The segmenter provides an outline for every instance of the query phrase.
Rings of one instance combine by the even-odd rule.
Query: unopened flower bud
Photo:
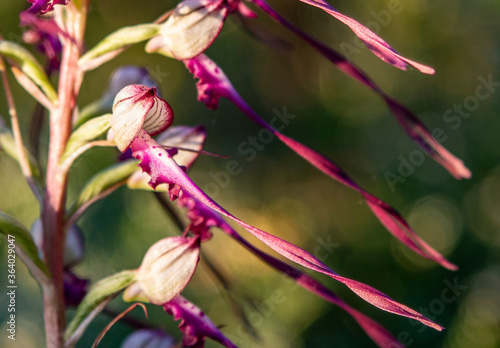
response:
[[[156,88],[149,88],[143,85],[129,85],[121,90],[116,96],[113,105],[113,114],[110,123],[113,136],[118,148],[123,152],[128,148],[137,136],[140,130],[143,129],[150,135],[155,135],[160,133],[170,126],[173,120],[173,111],[167,102],[156,95]]]
[[[151,303],[159,305],[164,304],[179,294],[186,286],[194,274],[199,258],[200,247],[198,238],[173,237],[169,237],[154,244],[147,252],[140,267],[137,272],[137,282]]]

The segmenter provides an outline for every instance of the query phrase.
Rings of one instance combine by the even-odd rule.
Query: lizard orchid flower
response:
[[[156,52],[184,61],[193,72],[193,65],[203,65],[205,58],[200,56],[216,38],[220,31],[227,14],[237,11],[243,16],[255,18],[255,14],[238,1],[225,3],[221,1],[199,0],[187,0],[180,3],[172,15],[162,26],[161,34],[150,40],[146,47],[147,52]],[[395,100],[385,92],[360,69],[350,62],[342,55],[323,43],[305,33],[284,18],[277,12],[264,0],[252,0],[253,3],[277,22],[287,28],[329,60],[342,71],[372,90],[382,98],[397,121],[413,141],[457,179],[470,178],[471,173],[461,160],[457,158],[441,145],[419,119],[408,109]],[[348,26],[374,54],[384,61],[402,70],[406,70],[409,64],[423,73],[434,74],[434,69],[406,58],[397,53],[392,47],[370,30],[353,19],[342,14],[337,11],[325,1],[299,0],[307,4],[320,8]],[[215,104],[206,104],[213,109]]]
[[[118,68],[113,71],[109,79],[108,85],[103,95],[103,99],[110,100],[109,108],[112,108],[113,101],[117,94],[125,87],[136,84],[143,85],[150,88],[156,87],[156,96],[161,97],[157,82],[153,80],[153,79],[146,68],[132,65],[126,65]]]
[[[418,236],[411,228],[402,216],[393,208],[378,198],[366,191],[350,178],[346,172],[332,161],[314,150],[279,132],[261,118],[243,99],[234,88],[222,70],[211,60],[205,55],[201,55],[192,59],[185,61],[186,66],[199,80],[197,84],[198,94],[198,100],[203,102],[211,109],[216,108],[221,97],[227,98],[255,123],[271,132],[281,141],[300,156],[321,171],[332,178],[357,191],[361,194],[372,211],[389,232],[414,251],[419,254],[440,264],[449,269],[456,269],[456,266],[447,260]]]
[[[151,177],[149,184],[153,189],[162,184],[168,184],[170,190],[175,190],[174,194],[170,193],[171,199],[176,199],[184,190],[207,208],[228,218],[235,222],[275,251],[292,261],[307,268],[326,275],[344,284],[356,294],[373,305],[386,311],[418,320],[425,324],[438,330],[443,329],[419,313],[399,303],[377,290],[367,285],[339,275],[315,257],[306,251],[284,240],[252,226],[236,217],[227,211],[205,194],[187,175],[185,171],[172,159],[172,155],[156,142],[144,128],[140,128],[138,134],[131,140],[130,147],[132,151],[132,156],[140,161],[140,167]],[[119,121],[111,125],[113,133],[120,133],[121,129],[113,129],[118,125],[124,126]],[[155,279],[153,273],[148,272],[148,276],[142,279]],[[143,289],[147,296],[151,301],[150,295],[143,287]],[[139,113],[137,117],[141,120],[145,119]],[[113,114],[113,117],[120,118],[119,114]],[[121,151],[127,151],[126,147]]]
[[[339,307],[349,314],[360,326],[371,339],[381,347],[403,347],[396,338],[378,323],[350,306],[331,290],[315,279],[304,272],[262,251],[250,243],[245,239],[229,224],[223,219],[221,215],[208,208],[198,200],[182,189],[177,204],[182,208],[187,209],[187,216],[191,223],[189,227],[191,231],[195,231],[198,235],[210,234],[212,228],[217,228],[227,234],[253,254],[271,267],[289,277],[304,289]]]
[[[370,338],[381,347],[402,347],[394,336],[375,321],[345,303],[339,296],[309,275],[262,251],[251,244],[240,235],[217,213],[207,207],[184,190],[180,190],[177,202],[178,206],[187,210],[186,215],[190,222],[186,230],[198,236],[202,242],[210,239],[212,235],[211,229],[216,227],[223,231],[271,267],[291,278],[300,286],[312,293],[341,308],[353,317]],[[201,151],[206,134],[200,127],[177,126],[169,128],[158,136],[157,142],[163,146],[178,149],[178,153],[172,156],[178,166],[188,169]],[[194,311],[199,310],[179,296],[163,306],[168,312],[182,319],[180,327],[185,336],[184,344],[195,341],[195,334],[200,332],[198,321],[204,329],[214,325],[202,323],[209,318],[205,316],[189,315]],[[132,189],[152,190],[148,183],[151,178],[148,173],[137,170],[127,181],[127,186]],[[127,289],[125,299],[130,300],[146,301],[147,298],[137,282]],[[156,191],[169,191],[169,186],[161,185],[156,188]],[[212,337],[220,337],[217,332],[212,332]]]

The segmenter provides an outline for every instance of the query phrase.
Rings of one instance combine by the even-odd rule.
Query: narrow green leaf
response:
[[[96,283],[90,290],[78,307],[74,316],[65,333],[66,339],[69,339],[82,323],[91,313],[95,317],[98,313],[93,312],[100,304],[114,296],[130,284],[135,281],[136,275],[136,270],[126,270],[103,279]]]
[[[13,240],[16,247],[21,249],[22,252],[31,260],[35,267],[47,276],[50,274],[46,266],[40,258],[38,254],[38,250],[34,243],[30,234],[24,226],[15,219],[6,214],[0,212],[0,233],[6,237],[8,241]]]
[[[71,209],[70,213],[74,213],[78,208],[97,197],[101,193],[115,185],[125,180],[134,172],[138,170],[137,161],[134,160],[130,160],[113,165],[96,174],[90,179],[82,190],[78,199],[74,206]]]
[[[40,87],[49,100],[53,103],[57,102],[58,98],[57,94],[45,73],[42,67],[33,55],[23,47],[13,42],[2,40],[4,41],[0,41],[0,54],[6,57],[20,68],[32,81]]]
[[[91,119],[78,128],[77,130],[73,132],[66,146],[65,152],[63,154],[60,160],[61,164],[65,160],[78,149],[93,140],[99,137],[107,132],[110,128],[109,121],[111,117],[111,114],[107,114],[102,116]]]
[[[3,149],[7,155],[16,161],[18,161],[17,147],[13,136],[11,131],[7,128],[2,127],[0,123],[0,149]],[[44,187],[42,184],[43,180],[40,171],[33,156],[26,150],[28,155],[28,159],[32,175],[35,181],[40,188]]]
[[[141,42],[149,39],[158,34],[161,25],[153,24],[139,24],[141,25],[130,26],[121,28],[107,36],[93,48],[81,57],[78,64],[81,66],[96,58],[97,58],[107,53],[123,48],[129,45]]]
[[[4,150],[8,156],[12,158],[18,162],[17,149],[13,136],[11,132],[8,128],[4,128],[0,126],[0,148]]]

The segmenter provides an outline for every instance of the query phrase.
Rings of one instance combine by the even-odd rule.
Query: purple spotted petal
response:
[[[154,188],[160,184],[167,184],[182,188],[207,207],[233,220],[272,249],[292,261],[312,270],[325,274],[349,287],[352,291],[369,303],[383,310],[417,320],[430,327],[440,330],[443,328],[417,312],[399,303],[377,290],[365,284],[341,276],[331,270],[319,260],[309,253],[298,247],[284,240],[252,226],[235,217],[220,206],[203,192],[172,159],[171,155],[156,143],[147,132],[141,130],[138,136],[133,142],[131,146],[133,156],[140,161],[140,167],[151,176],[150,185]]]
[[[380,325],[368,317],[351,307],[341,299],[332,291],[308,275],[255,247],[237,233],[220,215],[209,209],[184,191],[182,191],[177,202],[182,207],[188,209],[188,218],[200,228],[205,228],[207,233],[212,226],[216,226],[228,234],[255,255],[269,265],[279,271],[285,274],[296,281],[298,285],[322,298],[343,309],[353,317],[372,340],[380,347],[402,347],[394,336]]]
[[[238,347],[227,338],[226,338],[213,322],[196,306],[181,296],[178,296],[169,302],[163,305],[166,312],[174,316],[174,320],[181,320],[179,327],[180,331],[184,334],[183,342],[183,346],[188,347],[194,346],[197,347],[203,347],[205,338],[207,337],[216,341],[229,348],[236,348]]]
[[[173,126],[161,133],[156,139],[159,144],[170,148],[177,149],[177,153],[172,157],[178,165],[187,169],[193,164],[201,151],[206,137],[206,130],[200,126],[195,127],[183,126]],[[127,182],[127,187],[134,189],[142,189],[151,190],[148,182],[150,179],[149,175],[143,172],[138,171],[131,175]],[[202,238],[202,242],[206,239]]]
[[[193,59],[185,61],[186,65],[194,75],[200,79],[197,85],[200,100],[206,103],[208,107],[216,107],[220,97],[226,97],[251,119],[262,127],[269,130],[278,138],[300,156],[327,175],[362,194],[370,208],[386,228],[397,238],[417,253],[436,262],[449,269],[456,270],[456,266],[448,261],[419,237],[411,228],[397,211],[381,200],[364,190],[356,183],[339,167],[329,159],[306,146],[278,132],[268,124],[250,108],[233,87],[221,69],[205,55],[201,55]]]
[[[373,81],[362,71],[339,53],[321,42],[303,32],[285,19],[263,0],[253,0],[259,7],[276,21],[291,31],[306,42],[332,62],[335,66],[348,75],[365,85],[383,98],[396,119],[400,124],[408,135],[428,154],[439,163],[457,179],[470,178],[471,174],[469,170],[460,159],[457,158],[434,139],[429,131],[413,113],[388,95]]]

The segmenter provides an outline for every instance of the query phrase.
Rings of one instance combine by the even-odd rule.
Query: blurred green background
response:
[[[207,54],[221,66],[243,97],[267,121],[273,117],[275,109],[296,115],[283,132],[331,157],[367,190],[396,207],[424,239],[461,268],[453,273],[409,252],[382,227],[357,194],[323,175],[274,139],[251,160],[237,148],[260,130],[226,100],[222,100],[217,111],[211,111],[196,100],[195,81],[181,63],[156,55],[147,55],[140,44],[86,76],[78,103],[81,108],[101,95],[110,73],[118,66],[129,64],[144,66],[160,82],[162,94],[175,110],[175,125],[203,125],[209,130],[205,150],[226,155],[240,164],[241,173],[231,177],[227,186],[211,193],[216,201],[243,220],[309,250],[338,273],[368,284],[428,316],[447,329],[440,333],[404,318],[388,314],[368,305],[340,284],[324,276],[314,275],[351,305],[369,315],[411,347],[500,347],[500,139],[500,89],[497,85],[489,97],[478,102],[465,117],[447,118],[448,110],[472,101],[481,77],[500,82],[500,2],[496,0],[400,1],[401,11],[382,21],[378,15],[394,1],[332,1],[337,10],[364,23],[379,23],[380,35],[403,55],[436,68],[435,76],[424,75],[411,68],[406,73],[383,63],[364,47],[349,58],[368,73],[383,89],[419,115],[429,129],[441,128],[447,137],[444,145],[467,164],[474,176],[470,180],[456,181],[428,156],[406,178],[397,170],[418,149],[398,126],[380,97],[337,70],[331,63],[262,14],[256,22],[291,45],[280,48],[257,41],[245,32],[237,18],[230,18]],[[251,339],[235,316],[219,283],[215,281],[202,258],[197,273],[183,294],[208,314],[240,347],[365,347],[374,346],[352,318],[340,309],[296,287],[217,230],[213,239],[202,248],[232,283],[232,292],[254,324],[259,338]],[[87,257],[74,271],[92,282],[118,271],[138,267],[148,247],[163,237],[179,234],[151,193],[120,190],[94,205],[78,223],[86,237]],[[93,1],[87,29],[87,47],[91,47],[106,35],[119,27],[151,21],[176,4],[172,1],[145,0]],[[0,347],[42,347],[43,323],[39,288],[19,261],[18,328],[16,342],[8,341],[5,329],[7,298],[3,296],[0,305]],[[354,35],[348,28],[321,11],[296,1],[271,1],[287,19],[338,50],[354,43]],[[30,227],[39,210],[22,178],[17,164],[0,151],[0,209]],[[79,159],[71,171],[69,201],[73,200],[88,178],[117,159],[117,150],[96,148]],[[0,28],[5,39],[18,40],[22,32],[18,25],[18,12],[27,7],[25,1],[8,2],[0,6]],[[214,181],[213,175],[225,170],[228,159],[201,156],[190,174],[202,189]],[[13,87],[25,135],[36,103],[18,86]],[[149,322],[158,325],[179,339],[177,323],[160,309],[149,307]],[[123,323],[116,324],[100,344],[104,347],[118,347],[131,328]],[[90,326],[78,347],[89,347],[110,318],[103,315]],[[461,285],[454,300],[444,301],[441,295],[450,284]],[[128,307],[119,298],[110,305],[118,311]],[[0,114],[8,120],[4,96],[0,100]],[[403,178],[391,186],[386,179],[390,173]],[[7,267],[0,267],[0,284],[5,284]],[[130,315],[144,320],[138,309]],[[47,128],[41,146],[47,146]],[[3,242],[1,260],[7,260]],[[207,347],[218,346],[209,340]]]

